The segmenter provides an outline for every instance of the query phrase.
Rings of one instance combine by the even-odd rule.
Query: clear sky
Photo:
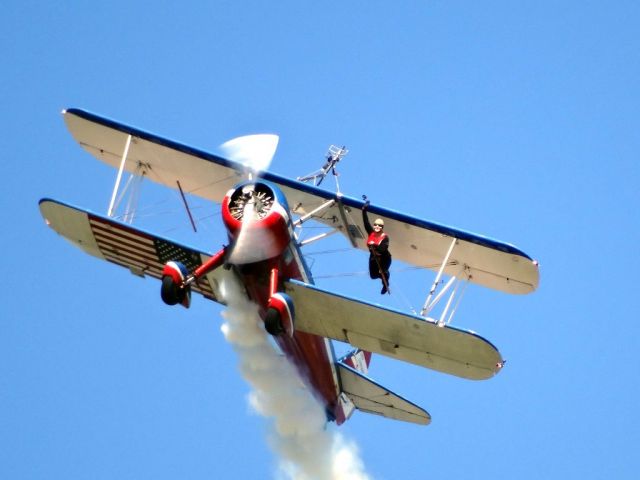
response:
[[[268,421],[251,412],[247,402],[249,388],[238,372],[236,354],[220,332],[222,308],[197,296],[191,311],[171,309],[161,304],[157,284],[82,254],[47,228],[39,215],[38,199],[47,196],[105,213],[116,172],[89,157],[68,135],[59,111],[76,106],[212,152],[230,137],[268,131],[282,136],[271,170],[294,178],[318,167],[329,144],[345,144],[351,151],[341,165],[341,189],[350,196],[368,195],[375,204],[515,244],[541,263],[541,286],[532,296],[510,296],[478,287],[468,289],[454,325],[472,329],[496,344],[509,363],[495,379],[474,383],[374,356],[370,376],[430,411],[433,423],[425,428],[358,413],[339,431],[356,445],[370,478],[637,479],[640,438],[637,288],[639,227],[640,7],[637,2],[560,1],[270,2],[219,1],[215,2],[40,2],[8,0],[0,16],[0,99],[2,107],[0,150],[3,160],[1,261],[4,283],[0,296],[0,479],[277,478],[277,460],[264,439]],[[394,268],[394,295],[381,301],[378,284],[361,275],[342,275],[366,269],[366,255],[354,251],[311,256],[319,285],[399,308],[421,306],[434,275]],[[214,251],[224,237],[217,210],[211,206],[211,227],[190,243]],[[176,222],[185,229],[158,232],[178,238],[189,229],[184,214]],[[328,248],[317,244],[310,253]]]

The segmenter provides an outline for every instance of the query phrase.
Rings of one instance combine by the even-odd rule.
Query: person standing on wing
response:
[[[362,216],[365,229],[368,235],[367,244],[370,252],[369,263],[369,271],[371,279],[380,278],[382,282],[381,294],[390,293],[389,286],[389,277],[390,279],[389,269],[392,259],[389,249],[389,237],[384,231],[384,221],[378,217],[374,222],[373,226],[370,224],[367,213],[370,201],[366,200],[362,208]]]

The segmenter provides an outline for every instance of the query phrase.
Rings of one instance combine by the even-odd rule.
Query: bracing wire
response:
[[[311,257],[321,255],[336,253],[341,253],[349,251],[353,250],[352,249],[351,247],[346,247],[344,248],[336,249],[320,251],[304,253],[305,257],[309,256]]]
[[[177,207],[173,208],[173,200],[180,197],[178,191],[170,187],[163,198],[136,209],[135,215],[138,220],[151,219],[161,217],[167,217],[173,215],[179,215],[183,210]],[[196,219],[201,226],[204,225],[204,230],[209,232],[210,228],[205,221],[220,215],[219,211],[217,212],[208,205],[201,204],[192,206],[191,209],[196,212],[207,208],[207,214],[199,216]],[[234,174],[202,185],[196,188],[185,192],[191,195],[198,191],[221,182],[227,181],[235,176]],[[152,174],[159,180],[161,184],[170,185],[157,171],[153,170]],[[161,233],[168,233],[179,230],[183,227],[175,226],[163,230]],[[126,220],[127,215],[132,213],[128,211],[122,214],[113,217],[120,220]],[[166,207],[170,207],[161,209],[159,207]],[[151,176],[147,174],[147,179]],[[130,178],[129,183],[131,182],[132,178]],[[120,195],[124,195],[125,191]]]

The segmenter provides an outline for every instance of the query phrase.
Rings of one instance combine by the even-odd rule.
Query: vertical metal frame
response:
[[[435,299],[433,302],[431,300],[434,294],[438,284],[442,276],[444,269],[446,266],[457,242],[457,238],[453,238],[449,248],[445,257],[436,276],[426,300],[420,313],[421,316],[425,316],[426,313],[431,310],[432,306],[437,303]],[[451,284],[451,279],[445,288],[438,296],[437,301]]]
[[[116,198],[120,185],[122,178],[122,176],[132,140],[132,136],[128,134],[124,150],[118,171],[107,214],[108,217],[113,217],[114,211],[116,207]]]

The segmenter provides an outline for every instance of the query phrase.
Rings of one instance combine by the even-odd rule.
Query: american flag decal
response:
[[[134,229],[122,224],[89,214],[89,222],[97,244],[106,260],[129,269],[132,273],[142,276],[148,275],[155,278],[161,279],[164,264],[170,260],[182,262],[191,272],[202,263],[201,256],[198,252]],[[214,301],[218,301],[207,278],[203,277],[196,284],[192,285],[192,290]]]
[[[200,257],[198,253],[189,250],[173,243],[168,242],[162,239],[154,238],[153,241],[159,260],[163,265],[169,261],[178,261],[185,265],[190,272],[194,270],[200,265]]]

